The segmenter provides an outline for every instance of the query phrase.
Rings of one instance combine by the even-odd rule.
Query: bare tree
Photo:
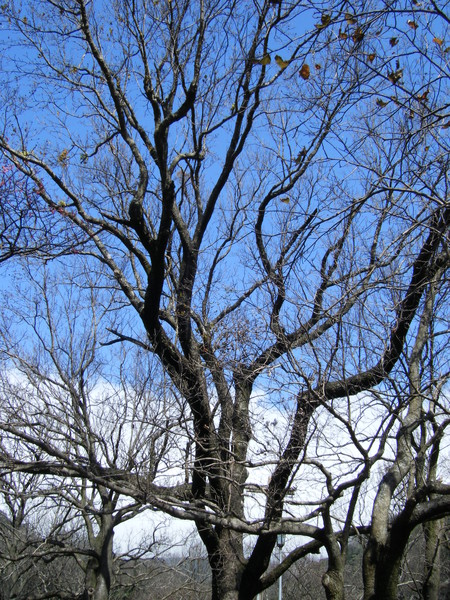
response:
[[[27,308],[14,303],[10,311],[5,305],[4,315],[10,326],[4,340],[3,359],[7,358],[1,381],[2,432],[1,443],[4,477],[13,477],[17,469],[34,481],[38,474],[45,474],[45,479],[37,479],[31,491],[26,479],[14,489],[19,506],[27,500],[38,502],[55,519],[50,531],[37,537],[38,548],[31,556],[26,544],[22,544],[24,563],[63,556],[74,557],[84,573],[83,591],[74,594],[81,598],[100,600],[109,598],[117,563],[113,543],[116,527],[142,512],[143,505],[91,478],[91,470],[99,470],[114,479],[116,472],[132,472],[135,481],[144,486],[152,485],[156,472],[162,478],[170,466],[170,454],[175,452],[173,445],[173,408],[162,394],[156,377],[147,364],[143,374],[138,352],[114,359],[108,350],[100,359],[97,332],[102,313],[110,307],[101,305],[101,295],[93,294],[92,287],[85,290],[74,285],[63,305],[58,298],[58,282],[45,273],[43,280],[36,280],[28,289]],[[20,324],[17,339],[11,333],[14,315],[25,318]],[[152,538],[150,545],[140,549],[150,556],[157,546],[157,538]],[[178,438],[181,430],[176,413]],[[62,590],[55,589],[56,596],[61,597]],[[24,330],[28,336],[23,344]],[[121,562],[128,554],[121,554]],[[157,467],[161,461],[165,468]],[[81,543],[77,545],[77,534]]]
[[[397,409],[400,422],[396,435],[394,454],[392,464],[381,480],[373,506],[371,534],[365,557],[365,598],[397,598],[398,579],[405,549],[414,528],[423,523],[425,529],[425,565],[424,598],[438,597],[439,589],[439,558],[438,545],[439,517],[447,514],[449,486],[440,480],[438,473],[440,446],[450,421],[450,408],[443,392],[449,378],[449,363],[439,339],[444,333],[439,311],[435,310],[435,303],[442,303],[441,286],[434,280],[427,290],[423,309],[405,366],[406,375],[404,388],[399,376],[395,382],[394,393],[399,395],[401,402]]]
[[[79,532],[66,521],[64,529],[54,518],[54,514],[47,505],[43,490],[48,487],[41,476],[18,473],[2,475],[0,482],[0,500],[2,507],[0,518],[0,573],[1,591],[0,596],[3,600],[41,598],[76,598],[81,574],[73,555],[61,551],[62,546],[73,546]]]
[[[36,205],[36,196],[33,183],[28,179],[8,161],[4,161],[0,166],[0,200],[3,206],[0,216],[0,264],[15,256],[44,254],[51,245],[53,253],[55,249],[48,239],[47,235],[50,224]]]
[[[211,2],[119,0],[107,4],[77,0],[10,2],[1,6],[9,36],[3,89],[6,93],[2,145],[5,158],[34,184],[41,214],[55,219],[55,265],[86,265],[84,273],[98,269],[98,285],[111,292],[108,347],[132,345],[151,356],[158,372],[176,391],[178,418],[189,439],[184,454],[177,452],[178,481],[163,483],[145,461],[112,466],[91,461],[84,471],[78,458],[70,466],[47,444],[48,464],[16,467],[46,469],[60,476],[80,474],[114,493],[124,494],[179,518],[193,520],[209,555],[213,600],[248,599],[270,586],[294,561],[325,546],[330,564],[323,581],[328,598],[343,598],[343,567],[349,535],[370,530],[354,528],[355,514],[366,515],[361,491],[387,450],[399,418],[385,400],[386,386],[398,376],[427,301],[427,288],[448,269],[448,167],[445,30],[449,20],[435,2],[411,6],[407,2],[339,4],[312,2]],[[307,536],[310,540],[290,551],[279,566],[270,565],[279,532]],[[341,428],[349,438],[348,446],[327,458],[314,455]],[[422,511],[420,521],[449,513],[447,486],[441,487],[438,512]],[[372,432],[361,432],[366,399],[373,411]],[[367,599],[378,593],[367,578]],[[4,430],[24,440],[22,428]],[[377,534],[375,522],[371,530],[371,545]]]

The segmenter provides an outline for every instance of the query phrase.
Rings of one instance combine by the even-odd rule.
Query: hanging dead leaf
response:
[[[320,24],[316,24],[316,28],[318,29],[322,29],[329,25],[329,24],[331,21],[331,15],[326,13],[325,13],[321,15],[321,20]]]
[[[446,129],[450,128],[450,121],[448,121],[448,122],[444,124],[440,127],[442,127],[442,129]]]
[[[260,59],[255,59],[252,61],[254,64],[267,65],[271,63],[271,59],[270,55],[266,54]]]
[[[286,204],[289,204],[290,200],[288,197],[283,197],[285,198],[280,198],[280,201]]]
[[[376,56],[376,55],[375,51],[374,53],[369,53],[367,57],[369,62],[372,63],[374,60]]]
[[[305,80],[309,79],[310,75],[310,69],[309,65],[305,63],[301,68],[299,72],[300,76]]]
[[[411,19],[407,21],[408,26],[414,30],[416,30],[418,28],[418,24],[413,20],[411,20]]]
[[[443,44],[443,40],[441,38],[435,37],[433,38],[433,42],[434,42],[440,46],[444,45]]]
[[[315,69],[318,71],[322,68],[321,64],[316,63],[315,65]]]
[[[399,41],[397,37],[392,37],[391,39],[390,37],[389,43],[391,47],[394,47],[398,44],[398,40]]]
[[[402,77],[403,73],[403,69],[396,69],[398,70],[388,73],[388,78],[394,85],[398,83]]]
[[[64,149],[59,155],[57,159],[57,162],[62,166],[66,166],[67,164],[68,150],[66,149]]]
[[[425,90],[421,95],[417,96],[417,100],[424,102],[427,102],[429,93],[430,93],[430,90]]]
[[[353,14],[347,12],[346,14],[345,12],[345,20],[346,20],[348,24],[356,24],[357,21]]]
[[[275,55],[275,60],[280,69],[285,69],[289,65],[290,61],[283,60],[279,55]]]
[[[338,38],[344,40],[346,40],[348,37],[347,33],[343,31],[342,32],[340,28],[339,31]]]
[[[357,43],[361,42],[364,38],[364,31],[359,27],[358,26],[352,35],[352,38],[355,43]]]
[[[384,101],[380,98],[379,97],[376,101],[376,105],[383,108],[383,107],[387,106],[388,102],[389,101]]]

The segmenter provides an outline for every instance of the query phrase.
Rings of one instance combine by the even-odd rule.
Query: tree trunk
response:
[[[86,570],[85,585],[85,594],[84,596],[86,600],[109,600],[111,581],[110,574],[106,572],[97,559],[90,559]]]
[[[377,544],[373,538],[370,540],[364,556],[364,600],[398,600],[398,587],[402,561],[411,530],[408,526],[408,518],[400,519],[392,528],[386,542]]]
[[[235,557],[228,556],[228,560],[219,560],[212,569],[212,600],[244,600],[240,595],[239,591],[242,572],[242,563]]]
[[[328,533],[325,545],[328,553],[328,568],[322,579],[322,584],[325,590],[327,600],[345,600],[344,579],[344,570],[346,558],[346,542],[342,548],[332,531],[332,523],[327,512],[324,516],[325,525]]]
[[[212,590],[211,600],[236,600],[240,599],[239,591],[243,572],[245,565],[242,547],[242,534],[235,532],[218,528],[217,529],[206,527],[200,525],[198,531],[207,548],[212,580],[211,584]]]
[[[375,595],[376,566],[377,565],[376,554],[376,545],[373,539],[369,539],[367,546],[365,549],[363,557],[363,581],[364,593],[363,600],[373,600]]]
[[[431,521],[423,525],[425,540],[424,575],[424,580],[422,592],[424,600],[438,600],[440,584],[440,541],[441,521]]]
[[[377,566],[376,572],[375,591],[374,600],[398,600],[398,587],[401,563],[403,556],[403,552],[399,553],[387,551]]]
[[[113,540],[114,534],[112,518],[110,514],[103,514],[100,519],[101,523],[100,529],[97,535],[91,542],[92,546],[96,553],[96,556],[90,559],[87,564],[85,582],[85,600],[109,600],[112,581],[113,567]]]
[[[326,596],[327,600],[345,600],[344,581],[343,574],[341,570],[332,569],[328,569],[326,573],[322,576],[322,583],[325,589]]]

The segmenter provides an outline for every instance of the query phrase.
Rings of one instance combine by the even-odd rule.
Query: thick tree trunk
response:
[[[424,575],[423,592],[423,600],[438,600],[439,595],[440,581],[440,531],[442,526],[441,521],[433,521],[425,523],[423,527],[425,539]]]
[[[109,600],[111,584],[111,575],[107,566],[100,564],[97,559],[91,559],[87,567],[85,581],[85,600]]]
[[[240,599],[239,593],[242,576],[245,565],[242,547],[242,534],[227,530],[199,526],[199,533],[203,540],[208,550],[208,557],[211,570],[212,582],[212,600],[236,600]]]
[[[403,552],[399,553],[391,552],[388,551],[377,566],[375,586],[375,593],[374,600],[398,600],[398,588],[401,564]]]
[[[86,572],[85,585],[85,600],[109,600],[110,586],[110,575],[105,573],[96,559],[90,559]]]
[[[344,581],[343,572],[340,570],[332,569],[328,569],[326,573],[322,576],[322,583],[325,589],[326,596],[327,600],[345,600]]]
[[[363,570],[364,600],[373,600],[375,595],[376,568],[377,564],[376,555],[376,545],[373,539],[370,539],[364,552],[363,561]]]
[[[389,561],[383,559],[380,555],[386,552],[387,556],[390,554],[383,549],[378,548],[369,550],[365,555],[364,560],[364,600],[397,600],[397,593],[399,570],[395,562],[390,564]]]
[[[325,520],[329,529],[330,533],[327,537],[326,547],[328,555],[328,567],[327,571],[322,578],[322,584],[325,590],[327,600],[345,600],[344,575],[344,571],[346,556],[346,548],[343,549],[332,532],[331,522],[328,515]]]
[[[227,568],[220,569],[220,572],[214,571],[212,575],[212,600],[240,600],[239,591],[239,584],[237,580],[236,565],[229,564]]]
[[[240,585],[240,581],[242,573],[242,563],[235,557],[233,557],[228,554],[228,559],[223,561],[219,559],[212,569],[212,600],[243,600],[239,593]]]
[[[109,600],[112,582],[113,566],[113,541],[114,533],[113,522],[111,514],[102,514],[100,521],[100,529],[95,537],[91,541],[92,547],[97,556],[91,558],[88,562],[86,570],[85,583],[85,600]]]
[[[364,600],[398,600],[398,587],[402,561],[411,530],[408,526],[408,520],[407,516],[403,519],[398,519],[398,522],[393,526],[387,539],[385,544],[378,543],[372,538],[369,543],[364,556]]]

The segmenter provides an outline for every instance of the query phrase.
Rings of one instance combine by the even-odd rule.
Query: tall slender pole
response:
[[[279,551],[279,562],[281,565],[282,559],[282,549],[284,545],[285,541],[285,534],[278,534],[277,537],[277,544]],[[278,600],[282,600],[282,575],[280,575],[279,579]]]
[[[280,575],[279,580],[278,600],[282,600],[282,575]],[[282,557],[282,548],[283,547],[279,546],[279,562],[281,565]]]

